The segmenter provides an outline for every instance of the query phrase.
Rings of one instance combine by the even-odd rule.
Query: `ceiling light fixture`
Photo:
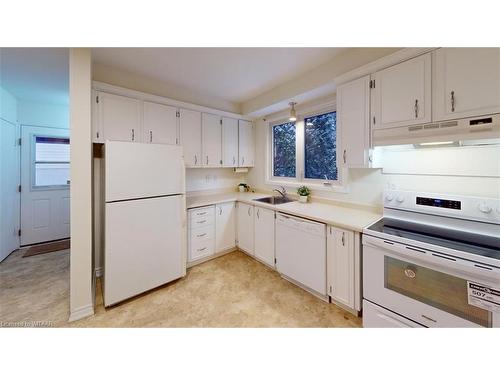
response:
[[[290,107],[290,112],[289,121],[293,122],[297,120],[295,106],[298,103],[294,102],[290,102],[289,104],[291,108]]]

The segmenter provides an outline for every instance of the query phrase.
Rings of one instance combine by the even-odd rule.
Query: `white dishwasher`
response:
[[[321,223],[316,222],[284,214],[278,213],[276,219],[276,259],[278,272],[291,279],[324,296],[326,296],[326,225]]]

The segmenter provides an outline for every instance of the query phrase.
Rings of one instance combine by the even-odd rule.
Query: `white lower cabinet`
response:
[[[330,226],[329,225],[327,233],[327,275],[328,295],[335,301],[352,309],[356,309],[356,282],[355,278],[357,274],[355,270],[355,257],[354,232]]]
[[[391,311],[381,307],[366,300],[363,300],[363,327],[366,328],[422,328],[423,326],[397,314]]]
[[[237,204],[237,244],[238,248],[250,254],[250,255],[254,255],[254,207],[251,205],[239,202]]]
[[[215,222],[216,232],[215,239],[216,237],[215,252],[217,253],[234,248],[236,243],[236,202],[229,202],[215,205]]]
[[[257,207],[255,207],[254,222],[254,256],[271,267],[275,268],[275,214],[273,210]]]
[[[215,254],[215,222],[214,218],[215,214],[215,205],[188,210],[188,261],[193,262]]]

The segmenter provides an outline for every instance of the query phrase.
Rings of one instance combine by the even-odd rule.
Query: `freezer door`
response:
[[[185,221],[185,199],[182,195],[111,203],[105,204],[105,239],[104,300],[106,307],[181,277],[185,275],[186,234]]]
[[[182,147],[173,145],[136,143],[130,142],[107,141],[105,145],[105,202],[177,194],[185,194],[185,172]]]

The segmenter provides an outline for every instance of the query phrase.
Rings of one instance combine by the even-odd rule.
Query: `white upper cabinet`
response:
[[[254,167],[254,150],[255,146],[253,130],[253,123],[249,121],[243,120],[239,120],[239,154],[238,167]]]
[[[480,116],[487,114],[500,113],[500,48],[442,48],[434,51],[433,111],[434,121],[439,121],[459,118]]]
[[[177,108],[156,103],[148,102],[144,102],[143,109],[143,137],[142,135],[143,142],[149,143],[172,144],[178,144],[178,127]]]
[[[370,163],[369,157],[370,147],[370,76],[366,76],[342,85],[337,88],[337,121],[339,126],[341,137],[341,154],[338,159],[347,167],[369,167]]]
[[[222,120],[222,158],[224,167],[238,167],[238,120],[236,119],[224,117]]]
[[[250,205],[244,203],[238,202],[237,207],[237,232],[238,248],[254,256],[254,207]]]
[[[103,139],[117,141],[132,141],[137,142],[141,141],[141,112],[142,102],[138,100],[122,96],[107,93],[99,92],[96,99],[98,108],[98,116],[99,126],[103,133]]]
[[[221,117],[216,115],[204,113],[202,115],[202,149],[203,153],[202,158],[202,166],[220,167],[222,163],[222,130]]]
[[[236,235],[236,203],[234,202],[217,204],[215,208],[216,243],[215,250],[216,253],[231,249],[235,247]]]
[[[356,285],[354,236],[354,232],[334,227],[329,227],[327,238],[327,276],[328,294],[336,301],[352,309],[356,309],[355,296],[355,289]]]
[[[413,125],[431,122],[431,80],[432,76],[431,67],[431,53],[423,55],[390,67],[375,73],[373,76],[375,86],[372,91],[373,97],[372,124],[374,129]]]
[[[257,258],[271,267],[275,268],[275,214],[273,210],[258,207],[254,207],[254,253],[256,258]]]
[[[202,141],[202,133],[201,114],[200,112],[184,109],[179,110],[180,115],[179,119],[180,137],[181,143],[184,148],[184,156],[186,167],[197,167],[202,165],[201,155]]]

